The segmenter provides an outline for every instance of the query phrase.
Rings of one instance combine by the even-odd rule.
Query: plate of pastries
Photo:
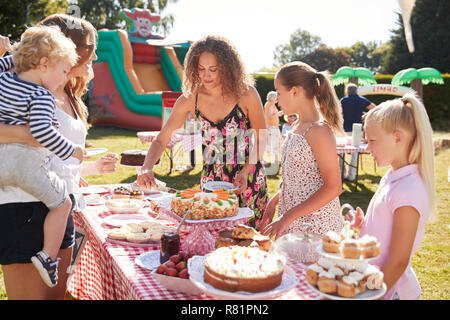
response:
[[[317,291],[324,297],[330,299],[349,299],[372,300],[380,298],[386,293],[386,286],[384,282],[384,274],[377,266],[369,264],[369,261],[376,258],[380,255],[380,245],[375,236],[365,235],[361,237],[355,231],[351,229],[349,223],[344,223],[343,229],[338,233],[331,231],[327,232],[322,239],[322,244],[317,247],[317,251],[322,257],[315,263],[308,266],[306,272],[306,278],[307,282],[312,289]]]

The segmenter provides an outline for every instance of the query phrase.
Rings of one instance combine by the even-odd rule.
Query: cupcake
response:
[[[329,294],[333,294],[337,292],[337,283],[335,277],[335,275],[329,272],[323,271],[319,274],[319,276],[317,282],[318,289],[322,292]]]
[[[337,284],[337,294],[342,297],[349,298],[354,298],[358,293],[358,284],[357,280],[350,276],[344,276]]]
[[[380,253],[380,245],[376,238],[373,236],[367,235],[365,235],[359,239],[359,242],[362,250],[362,254],[363,258],[370,258],[378,256]]]
[[[339,253],[339,244],[341,240],[340,236],[335,232],[330,230],[323,236],[322,241],[322,245],[323,249],[325,252],[334,253]]]
[[[342,279],[342,278],[345,274],[341,269],[335,266],[331,268],[327,271],[330,273],[334,274],[336,278],[338,281]]]
[[[364,276],[362,273],[355,271],[350,273],[347,275],[355,279],[357,282],[358,283],[357,288],[359,292],[357,293],[361,293],[365,292],[366,286],[366,281]]]
[[[322,267],[321,267],[317,264],[312,264],[310,265],[309,265],[306,271],[306,279],[308,283],[316,287],[319,276],[320,273],[324,271]]]
[[[334,264],[333,260],[326,258],[321,257],[317,262],[317,264],[323,268],[326,271],[333,267],[334,265]]]
[[[370,265],[366,270],[364,274],[366,282],[366,285],[367,289],[372,290],[380,289],[382,286],[384,278],[384,276],[383,272],[379,270],[377,266]]]
[[[340,250],[342,257],[349,259],[360,259],[361,253],[361,248],[358,241],[354,239],[346,239],[341,242]]]

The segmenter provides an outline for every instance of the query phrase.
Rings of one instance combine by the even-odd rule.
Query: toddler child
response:
[[[66,82],[68,73],[78,58],[73,42],[64,36],[57,27],[29,27],[21,36],[21,41],[12,47],[12,55],[0,59],[0,119],[0,123],[14,125],[29,125],[31,134],[43,148],[16,143],[8,144],[0,144],[0,186],[14,186],[20,188],[45,204],[50,210],[44,222],[44,234],[43,249],[30,259],[46,284],[51,287],[57,285],[57,269],[58,261],[57,254],[62,241],[68,216],[73,203],[67,193],[65,183],[53,172],[49,170],[49,158],[50,152],[64,160],[72,156],[82,162],[84,154],[84,148],[69,141],[56,130],[58,123],[55,116],[56,107],[54,98],[51,92]],[[14,67],[14,72],[4,72]]]

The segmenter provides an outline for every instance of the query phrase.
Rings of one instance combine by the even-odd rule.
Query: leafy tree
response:
[[[350,55],[342,49],[335,49],[324,46],[321,46],[302,58],[301,61],[305,62],[314,68],[319,71],[327,70],[332,73],[335,73],[340,67],[345,66],[350,64]]]
[[[372,41],[365,43],[361,41],[358,41],[350,47],[342,48],[346,53],[350,55],[350,60],[351,66],[368,68],[370,70],[374,72],[378,71],[381,67],[382,51],[379,50],[382,45],[376,42],[377,41]]]
[[[14,42],[20,40],[20,36],[27,26],[34,25],[45,17],[54,13],[61,12],[65,12],[65,9],[60,8],[67,8],[68,4],[66,0],[27,0],[23,1],[0,1],[0,35],[7,36]]]
[[[289,43],[285,44],[281,44],[276,47],[274,53],[274,57],[275,63],[280,65],[285,64],[292,61],[299,60],[303,60],[304,57],[311,53],[315,50],[324,45],[320,37],[313,35],[307,31],[299,29],[297,29],[290,37]]]
[[[450,18],[450,1],[440,0],[416,0],[416,2],[410,19],[414,43],[415,50],[412,54],[408,51],[404,33],[401,15],[398,12],[397,24],[399,27],[392,31],[390,42],[391,49],[387,51],[381,71],[384,73],[395,73],[402,69],[411,68],[434,67],[443,73],[450,72]]]
[[[78,15],[92,23],[98,30],[104,28],[113,29],[125,27],[125,23],[119,18],[119,13],[122,9],[127,8],[131,9],[136,7],[149,9],[153,13],[161,14],[168,4],[177,2],[179,0],[101,0],[97,1],[87,0],[24,0],[20,1],[0,1],[0,34],[8,36],[13,41],[19,40],[21,35],[27,26],[32,26],[44,18],[54,13],[65,13],[73,15]],[[167,34],[173,25],[174,19],[173,15],[164,15],[156,26],[156,32]]]

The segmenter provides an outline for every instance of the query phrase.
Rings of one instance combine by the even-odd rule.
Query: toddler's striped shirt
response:
[[[55,113],[56,104],[53,95],[46,89],[36,84],[24,81],[18,78],[17,74],[5,71],[13,67],[13,60],[11,55],[0,59],[0,123],[12,125],[24,125],[29,123],[31,134],[41,145],[49,150],[60,158],[64,160],[70,157],[74,151],[74,147],[73,143],[60,134],[55,127],[59,126]]]

